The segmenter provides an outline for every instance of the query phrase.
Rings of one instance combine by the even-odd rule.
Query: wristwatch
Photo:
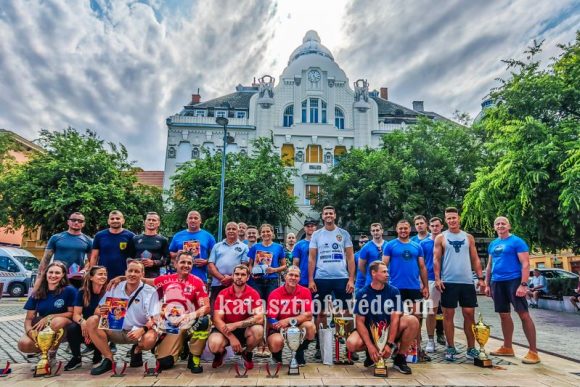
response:
[[[526,282],[522,282],[520,285],[520,286],[527,287],[528,287],[528,283]]]

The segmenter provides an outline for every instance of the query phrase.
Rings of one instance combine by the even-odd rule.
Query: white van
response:
[[[34,284],[38,272],[39,260],[27,250],[17,248],[0,246],[0,281],[3,285],[3,292],[15,297],[21,297],[25,295],[30,287]]]

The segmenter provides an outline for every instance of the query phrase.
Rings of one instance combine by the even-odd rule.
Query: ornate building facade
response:
[[[227,128],[229,136],[226,152],[251,152],[252,140],[264,136],[272,139],[286,165],[297,170],[292,191],[302,212],[308,216],[316,216],[311,209],[311,194],[319,191],[319,176],[326,173],[344,154],[354,147],[379,147],[384,134],[415,123],[420,116],[426,116],[432,119],[446,119],[436,113],[424,111],[423,101],[414,101],[412,110],[388,100],[388,88],[382,88],[378,91],[369,91],[369,83],[364,79],[359,79],[351,83],[345,73],[334,60],[332,53],[324,46],[315,31],[308,31],[301,45],[291,53],[287,66],[277,80],[269,75],[264,75],[250,86],[237,85],[235,92],[203,103],[199,94],[192,95],[192,101],[178,113],[166,119],[168,133],[164,180],[164,188],[169,188],[171,177],[180,164],[203,156],[202,148],[212,153],[223,151],[223,128],[215,122],[217,117],[227,117],[229,121]],[[301,219],[295,218],[290,228],[294,231],[302,228]]]

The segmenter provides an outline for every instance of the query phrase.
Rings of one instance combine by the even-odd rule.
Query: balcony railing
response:
[[[204,126],[213,125],[218,126],[215,121],[215,117],[184,116],[178,115],[173,115],[168,118],[167,121],[168,124],[187,124],[195,126]],[[248,118],[228,118],[229,121],[228,126],[249,126],[249,122]]]

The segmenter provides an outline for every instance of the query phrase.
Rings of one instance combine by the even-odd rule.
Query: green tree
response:
[[[535,57],[541,50],[541,43],[536,43],[526,51],[527,57],[526,61],[511,60],[505,61],[511,73],[509,79],[501,81],[501,86],[491,91],[491,96],[496,106],[488,110],[480,124],[487,135],[488,164],[477,173],[464,202],[465,218],[468,225],[492,232],[492,220],[499,215],[509,216],[515,232],[523,236],[533,245],[549,251],[565,248],[580,249],[579,235],[580,191],[580,124],[580,32],[577,32],[576,42],[568,45],[559,45],[563,52],[544,69]]]
[[[81,211],[86,217],[84,232],[92,235],[99,229],[107,226],[106,220],[109,212],[115,209],[122,211],[125,215],[127,228],[141,229],[144,216],[147,211],[162,211],[163,207],[160,189],[138,184],[134,170],[127,160],[128,155],[124,145],[106,144],[94,132],[87,130],[83,135],[71,127],[61,132],[42,131],[39,142],[47,152],[33,155],[28,162],[11,168],[5,175],[0,183],[1,198],[0,213],[4,215],[4,223],[16,228],[22,225],[31,228],[42,226],[43,240],[66,227],[66,218],[72,212]]]
[[[224,225],[229,221],[243,221],[249,224],[258,225],[265,222],[275,225],[289,225],[291,216],[299,213],[294,197],[288,194],[288,187],[293,185],[291,178],[293,174],[292,170],[284,167],[282,160],[274,151],[271,140],[262,138],[255,141],[252,156],[239,153],[227,155],[226,162],[224,213]],[[183,227],[188,211],[195,210],[200,212],[204,221],[203,227],[217,234],[218,223],[221,168],[221,153],[210,156],[207,152],[204,158],[188,162],[179,168],[173,177],[170,198],[171,215],[169,217],[171,226],[175,229]]]
[[[451,205],[460,205],[468,187],[474,177],[476,168],[481,164],[481,140],[470,128],[446,121],[436,121],[421,119],[418,123],[403,130],[398,130],[383,137],[383,146],[379,149],[355,149],[350,152],[331,170],[330,174],[321,178],[322,185],[320,199],[317,205],[318,209],[327,204],[333,204],[337,209],[341,224],[354,230],[366,230],[372,222],[381,221],[388,227],[404,217],[410,218],[417,214],[423,214],[428,217],[441,215],[445,207]]]

